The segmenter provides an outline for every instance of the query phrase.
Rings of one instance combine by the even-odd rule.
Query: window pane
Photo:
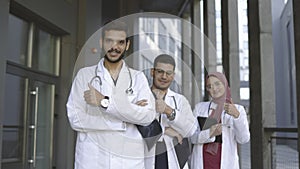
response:
[[[159,29],[159,35],[158,33],[159,39],[159,48],[163,50],[167,50],[167,37],[168,39],[167,35],[167,31],[165,27],[163,22],[160,20],[158,27]]]
[[[13,15],[9,15],[8,34],[8,54],[7,59],[16,63],[18,63],[24,65],[26,64],[27,52],[27,47],[28,35],[29,25],[28,23]]]
[[[249,100],[250,96],[250,92],[248,87],[246,88],[247,87],[243,88],[240,88],[240,96],[241,100]]]
[[[25,88],[24,90],[25,83],[25,79],[14,75],[6,74],[6,86],[5,95],[4,120],[3,131],[2,154],[2,160],[7,161],[18,160],[22,160],[23,137],[24,121],[23,123],[24,116],[23,118],[24,112],[24,106]]]
[[[35,69],[39,70],[53,74],[55,74],[56,66],[56,41],[56,37],[42,30],[36,28],[34,40],[33,50],[32,67]]]

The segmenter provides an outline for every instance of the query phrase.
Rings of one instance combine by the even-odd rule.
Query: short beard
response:
[[[124,56],[124,52],[117,60],[111,60],[105,53],[104,57],[108,62],[113,63],[117,63],[123,59],[125,55]]]
[[[160,87],[157,85],[156,84],[153,80],[153,85],[156,89],[163,90],[163,91],[168,89],[169,88],[171,84],[169,86],[165,87]]]
[[[104,56],[104,57],[108,62],[113,63],[117,63],[122,60],[125,56],[125,52],[126,52],[125,50],[117,60],[111,60],[107,55],[106,53]]]

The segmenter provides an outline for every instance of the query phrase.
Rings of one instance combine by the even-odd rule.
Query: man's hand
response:
[[[152,91],[154,94],[156,99],[159,99],[157,100],[162,99],[162,101],[165,95],[165,93],[161,90],[157,89],[153,89]]]
[[[164,100],[163,99],[159,99],[155,101],[156,112],[157,111],[159,113],[164,113],[166,108],[166,104]]]
[[[143,99],[138,101],[135,103],[135,104],[139,106],[144,106],[148,105],[147,99]]]
[[[169,127],[168,126],[165,130],[165,134],[169,135],[167,136],[176,137],[177,139],[179,144],[182,144],[183,137],[175,130],[173,128]]]
[[[159,113],[164,113],[167,105],[166,104],[163,98],[164,98],[165,94],[164,92],[158,89],[153,89],[152,92],[154,93],[156,100],[155,104],[156,110]]]
[[[104,97],[101,93],[94,88],[89,82],[88,84],[89,90],[84,91],[84,98],[87,104],[94,106],[100,106],[100,102]]]

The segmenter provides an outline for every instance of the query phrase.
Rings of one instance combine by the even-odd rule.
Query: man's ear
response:
[[[99,40],[100,49],[101,48],[102,50],[103,41],[101,37]]]
[[[130,40],[128,40],[126,44],[126,46],[125,50],[127,51],[129,48],[130,44]]]
[[[155,76],[154,75],[154,68],[151,68],[151,72],[149,73],[151,73],[151,77]]]

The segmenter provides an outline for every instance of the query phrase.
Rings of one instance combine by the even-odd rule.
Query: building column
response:
[[[192,107],[199,102],[203,100],[202,91],[206,89],[201,85],[203,80],[202,76],[204,64],[203,55],[203,37],[202,26],[201,22],[203,18],[202,19],[203,14],[202,16],[203,11],[201,11],[201,5],[200,0],[194,0],[193,11],[193,18],[194,16],[193,23],[193,44],[192,48],[193,48],[194,55],[192,65],[193,63],[193,71],[195,83],[193,83],[193,92],[194,90],[193,102],[191,103]]]
[[[223,69],[230,85],[231,89],[231,93],[233,100],[236,104],[240,102],[240,77],[239,70],[240,72],[239,63],[239,40],[238,13],[237,0],[222,0],[221,2],[221,6],[222,32],[222,59]]]
[[[140,50],[139,47],[139,35],[135,33],[137,33],[139,29],[139,19],[136,14],[134,18],[132,16],[130,19],[127,17],[126,16],[134,14],[140,12],[140,5],[141,1],[139,0],[127,0],[125,1],[121,0],[117,0],[119,1],[119,5],[120,17],[125,17],[126,22],[128,27],[129,28],[131,33],[129,38],[131,43],[129,50],[127,52],[128,56],[129,55],[136,52]],[[138,65],[139,65],[141,57],[126,57],[126,63],[131,67],[135,67],[133,68],[139,69]]]
[[[217,60],[216,43],[216,28],[215,5],[215,1],[213,0],[204,0],[204,33],[207,37],[207,40],[204,40],[204,42],[205,48],[204,46],[205,52],[204,56],[205,58],[205,68],[207,71],[208,72],[214,72],[216,71],[217,63],[216,58]]]
[[[78,29],[77,33],[78,41],[77,43],[79,51],[77,52],[79,53],[81,49],[89,38],[100,28],[103,26],[102,23],[101,10],[102,6],[101,2],[95,2],[84,0],[80,0],[82,1],[78,1]],[[99,46],[94,46],[97,47]]]
[[[1,1],[0,2],[0,49],[0,152],[2,152],[2,144],[3,126],[4,106],[4,96],[5,90],[4,92],[5,86],[6,64],[7,51],[8,47],[7,48],[7,43],[8,37],[7,39],[8,31],[8,26],[9,6],[9,0],[3,0]],[[2,159],[2,153],[0,153],[0,159]],[[0,164],[0,169],[1,167],[1,162]]]
[[[300,17],[300,15],[298,11],[300,10],[300,1],[294,0],[293,1],[293,10],[294,34],[295,56],[296,74],[296,89],[300,89],[300,22],[298,18]],[[300,90],[297,90],[297,108],[298,112],[297,116],[298,132],[298,137],[300,134],[300,117],[299,113],[300,109]],[[298,138],[298,151],[299,155],[298,156],[300,162],[300,141]]]
[[[272,37],[272,23],[271,0],[252,0],[248,2],[248,16],[249,38],[249,67],[250,105],[250,122],[251,144],[251,168],[258,168],[271,169],[271,154],[270,147],[268,140],[273,133],[264,131],[264,128],[276,126],[275,98],[274,75],[274,61]]]
[[[239,31],[238,4],[237,0],[221,0],[221,12],[222,34],[222,64],[224,72],[230,86],[231,92],[231,96],[234,103],[240,103],[240,80],[239,47]],[[239,147],[239,155],[241,153]],[[241,159],[239,162],[241,163]]]
[[[130,0],[122,1],[124,0],[119,0],[120,2],[120,16],[125,16],[127,15],[136,13],[140,12],[140,5],[141,1],[139,0]]]
[[[191,33],[192,31],[191,24],[182,23],[182,43],[183,41],[182,45],[182,89],[182,94],[185,95],[189,102],[192,103],[192,79],[192,70],[190,66],[191,64],[192,66],[191,51],[191,47],[190,49],[191,43]],[[190,14],[183,14],[182,18],[188,21],[190,21]]]

